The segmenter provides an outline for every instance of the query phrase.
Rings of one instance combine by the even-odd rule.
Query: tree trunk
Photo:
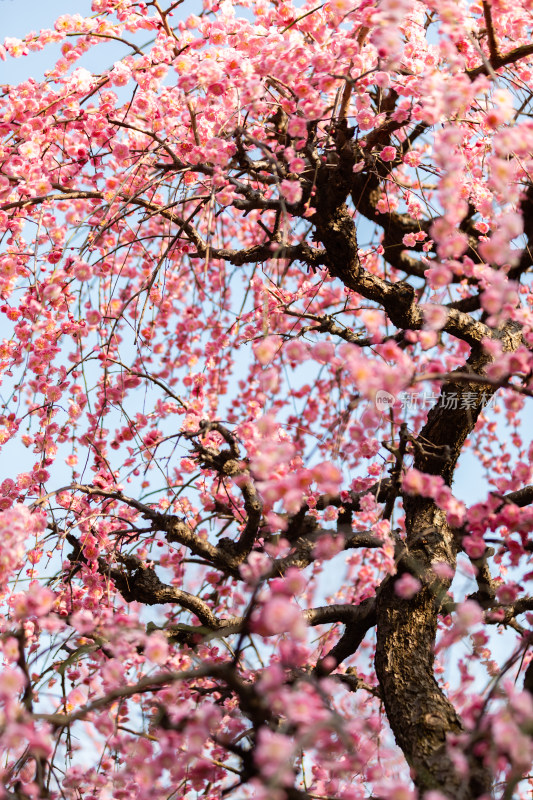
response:
[[[472,755],[462,752],[469,757],[469,775],[465,776],[458,772],[447,751],[447,736],[463,731],[461,720],[434,678],[434,652],[439,608],[451,582],[437,578],[432,568],[433,562],[444,562],[454,570],[460,542],[447,522],[445,513],[438,508],[433,500],[417,496],[404,496],[407,553],[398,566],[398,574],[409,570],[422,582],[422,588],[413,598],[404,599],[395,594],[395,577],[390,579],[379,594],[377,605],[377,642],[375,664],[388,719],[396,739],[413,771],[413,778],[420,791],[438,789],[454,799],[473,800],[491,791],[491,772]],[[451,485],[458,458],[465,440],[472,431],[485,402],[495,392],[489,383],[460,383],[452,381],[443,385],[440,401],[429,412],[427,422],[418,437],[413,467],[423,472],[442,476],[447,484]],[[462,373],[468,370],[481,377],[490,357],[480,350],[471,354]],[[518,347],[522,338],[516,325],[509,323],[500,335],[505,349],[510,352]],[[452,393],[457,395],[457,408],[447,408],[441,399]]]

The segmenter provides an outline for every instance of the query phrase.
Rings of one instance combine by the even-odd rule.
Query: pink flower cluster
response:
[[[483,610],[475,600],[466,600],[456,606],[452,625],[443,633],[436,646],[436,653],[446,649],[456,642],[462,639],[483,622],[484,616]]]
[[[296,640],[305,638],[306,628],[301,609],[293,602],[292,597],[303,592],[306,586],[307,580],[297,568],[289,568],[284,578],[276,578],[271,581],[269,586],[270,592],[262,601],[260,606],[253,618],[253,630],[262,636],[267,637],[283,633],[288,633]]]
[[[17,569],[21,566],[25,553],[25,543],[30,535],[42,532],[44,525],[43,521],[39,514],[32,514],[26,506],[16,503],[10,508],[0,512],[0,590],[5,590],[7,583]]]

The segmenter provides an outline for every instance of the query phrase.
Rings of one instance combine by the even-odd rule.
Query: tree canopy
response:
[[[196,2],[92,0],[92,16],[63,15],[51,29],[5,40],[0,55],[6,61],[60,43],[61,55],[41,79],[0,87],[0,268],[1,316],[0,635],[0,773],[5,797],[15,800],[225,800],[430,800],[527,797],[533,753],[533,609],[531,444],[533,256],[533,6],[529,0],[375,0]]]

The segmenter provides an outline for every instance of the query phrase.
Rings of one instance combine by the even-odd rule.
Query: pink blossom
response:
[[[266,480],[271,479],[268,485],[272,485],[273,473],[279,467],[288,466],[295,453],[295,448],[289,441],[264,441],[251,460],[251,465],[254,473],[257,477]],[[290,489],[290,485],[286,482],[283,488],[283,491]],[[276,483],[275,477],[273,482]]]
[[[431,564],[432,569],[436,576],[442,580],[448,580],[452,579],[455,573],[453,568],[444,561],[436,561]]]
[[[325,341],[319,341],[311,348],[311,353],[314,358],[321,363],[330,363],[335,355],[335,347],[333,343]]]
[[[329,0],[328,6],[331,11],[335,13],[344,15],[348,13],[353,10],[354,6],[353,0]]]
[[[498,587],[496,594],[498,601],[503,604],[508,605],[512,604],[517,598],[519,594],[519,586],[514,582],[509,582],[503,584]]]
[[[20,670],[14,667],[0,669],[0,700],[11,699],[17,696],[22,690],[25,684],[25,680],[24,676]]]
[[[25,158],[30,160],[38,158],[40,155],[40,147],[38,141],[27,141],[19,146],[19,153]]]
[[[449,311],[443,306],[435,304],[426,304],[422,307],[425,323],[428,329],[434,331],[440,331],[445,325],[448,317]]]
[[[306,344],[299,339],[291,339],[283,344],[283,350],[284,353],[289,360],[298,363],[300,363],[308,357],[308,350]]]
[[[5,195],[9,193],[11,189],[11,184],[9,180],[6,176],[2,175],[0,175],[0,195]]]
[[[94,76],[86,69],[82,67],[78,67],[73,72],[70,78],[68,85],[69,90],[82,93],[87,92],[91,89],[95,82]]]
[[[75,263],[73,269],[73,273],[78,280],[83,281],[87,281],[92,277],[93,271],[91,266],[85,262],[79,261]]]
[[[130,157],[130,152],[129,148],[126,144],[122,143],[116,143],[113,149],[113,156],[121,163],[126,161]]]
[[[405,492],[412,495],[422,494],[424,487],[423,473],[411,467],[404,475],[402,481],[402,487]]]
[[[491,728],[492,740],[500,751],[508,757],[516,768],[520,770],[526,770],[530,767],[533,756],[533,748],[531,742],[530,737],[524,734],[508,712],[501,715],[493,719]]]
[[[386,146],[380,153],[381,160],[385,162],[389,162],[393,161],[396,157],[396,148],[392,146]]]
[[[419,152],[410,150],[412,151],[407,152],[403,158],[404,163],[411,167],[416,167],[420,165],[421,161],[421,155]]]
[[[160,666],[166,663],[169,656],[169,649],[168,642],[163,632],[155,631],[147,639],[144,648],[144,654],[148,660]]]
[[[414,233],[408,233],[403,236],[402,240],[403,244],[407,247],[413,247],[415,246],[417,241]]]
[[[338,468],[329,461],[325,461],[311,468],[311,474],[321,492],[328,494],[335,494],[342,482],[342,474]]]
[[[522,216],[516,212],[510,211],[498,217],[498,230],[503,233],[506,238],[510,240],[519,236],[523,233],[524,227],[524,222]]]
[[[409,599],[415,595],[421,588],[421,583],[419,580],[409,573],[404,573],[400,578],[395,581],[394,586],[395,593],[400,597],[404,599]]]
[[[373,127],[374,121],[374,114],[370,109],[366,108],[360,111],[356,116],[356,120],[358,125],[361,130],[368,130]]]
[[[121,62],[116,62],[113,67],[109,74],[109,78],[112,84],[119,86],[123,86],[128,83],[131,77],[131,71],[125,63]]]
[[[277,337],[271,336],[267,336],[257,342],[253,346],[254,352],[257,359],[262,365],[268,364],[279,350],[281,344]]]
[[[497,90],[493,93],[492,100],[493,105],[490,107],[485,116],[485,122],[488,127],[495,128],[512,118],[514,113],[513,100],[511,93],[502,88]]]
[[[84,705],[87,703],[87,697],[88,693],[86,688],[82,687],[74,687],[68,694],[66,700],[66,707],[67,711],[71,711]]]
[[[475,559],[477,558],[481,558],[485,552],[487,546],[481,537],[471,535],[463,538],[462,545],[468,556]]]
[[[289,163],[289,168],[291,172],[296,173],[300,173],[304,171],[306,165],[305,160],[299,157],[294,157]]]
[[[19,642],[17,638],[10,636],[2,642],[2,651],[6,660],[10,663],[16,662],[20,658],[20,653]]]
[[[295,116],[291,116],[288,123],[288,132],[291,136],[296,137],[306,137],[307,133],[307,128],[305,120],[301,118]]]
[[[438,266],[429,268],[425,272],[425,276],[432,288],[440,288],[449,284],[454,276],[452,272],[445,264],[441,264]]]
[[[33,616],[42,617],[48,614],[53,605],[56,598],[54,592],[46,586],[42,586],[36,581],[32,581],[29,586],[27,591],[11,595],[9,602],[14,616],[18,619],[25,619]]]
[[[101,319],[101,315],[99,311],[95,309],[92,309],[87,312],[86,318],[87,324],[91,327],[96,327],[99,323]]]
[[[456,625],[466,631],[483,621],[483,610],[474,600],[466,600],[457,605],[455,612],[456,618]]]
[[[49,480],[50,474],[47,469],[39,468],[34,471],[33,476],[34,480],[39,483],[44,483]]]
[[[402,488],[409,494],[415,495],[419,494],[426,497],[432,497],[440,507],[445,507],[452,502],[453,498],[451,491],[444,483],[444,479],[439,475],[434,475],[423,473],[414,468],[410,468],[405,472],[402,482]]]
[[[427,331],[419,331],[419,340],[423,350],[428,350],[432,348],[436,345],[438,341],[438,337],[436,331],[425,330]]]
[[[505,194],[514,179],[516,171],[516,165],[514,160],[510,160],[493,155],[487,160],[490,168],[490,186],[495,190]]]
[[[229,185],[224,187],[216,194],[216,198],[219,203],[223,206],[227,206],[231,205],[237,196],[235,190]]]
[[[92,612],[87,609],[81,609],[70,616],[69,624],[80,633],[89,633],[94,630],[96,623],[96,619]]]
[[[344,549],[344,539],[340,536],[335,536],[327,534],[323,534],[316,543],[313,550],[314,558],[322,560],[329,560],[332,558]]]
[[[379,71],[373,74],[373,79],[374,83],[383,89],[387,89],[390,84],[390,77],[388,73],[383,71]]]
[[[453,527],[458,528],[462,526],[466,520],[467,514],[465,504],[458,500],[451,495],[445,503],[439,506],[446,511],[446,514],[448,523]]]
[[[252,551],[249,555],[246,562],[240,565],[239,571],[244,580],[250,585],[254,585],[260,581],[262,577],[268,573],[270,566],[270,560],[267,554],[254,551]]]
[[[446,743],[451,783],[471,790],[473,758],[489,784],[511,790],[531,764],[533,703],[518,667],[502,673],[507,656],[491,634],[529,592],[533,505],[509,503],[509,495],[532,482],[533,449],[527,427],[533,358],[533,288],[520,247],[532,249],[533,118],[512,92],[533,82],[533,68],[526,51],[532,3],[490,2],[491,18],[502,56],[517,51],[505,68],[508,88],[487,69],[482,3],[450,0],[332,0],[321,3],[208,0],[191,14],[190,3],[92,0],[91,16],[65,14],[49,29],[6,40],[0,59],[43,51],[45,79],[27,78],[0,91],[2,147],[0,171],[0,352],[2,473],[0,477],[0,752],[0,783],[8,793],[36,799],[48,785],[54,797],[123,800],[179,794],[216,800],[232,787],[238,800],[281,800],[292,793],[339,800],[439,800],[439,745]],[[402,630],[411,619],[411,643],[429,666],[435,660],[433,695],[442,690],[465,726],[427,738],[426,776],[409,747],[431,718],[411,719],[403,737],[398,710],[425,689],[404,675],[378,702],[372,630],[343,661],[344,625],[371,611],[372,597],[391,622],[396,659],[410,658]],[[515,383],[494,393],[483,383],[457,384],[457,407],[438,400],[443,375],[467,372],[474,357],[487,381]],[[494,603],[486,611],[471,601],[482,558],[493,543]],[[55,749],[53,718],[71,713],[86,748],[71,756],[68,742]],[[487,482],[483,498],[473,504],[463,454],[470,445]],[[417,612],[424,601],[441,603],[437,631],[418,638]],[[520,655],[528,637],[509,629],[510,649]],[[452,532],[461,553],[455,582],[453,553],[444,552]],[[113,65],[96,56],[108,47],[122,50]],[[476,663],[495,681],[479,687]],[[179,635],[168,636],[164,626],[178,623]],[[399,558],[405,541],[414,560]],[[518,620],[532,627],[533,610]]]
[[[280,185],[280,191],[282,195],[288,203],[293,204],[297,203],[301,200],[302,194],[302,188],[300,182],[296,181],[284,179]]]
[[[257,738],[257,745],[254,752],[254,759],[261,772],[265,777],[283,785],[288,784],[292,777],[292,758],[293,746],[291,738],[281,733],[273,732],[266,728],[261,728]]]
[[[290,567],[285,574],[283,578],[276,578],[270,582],[271,591],[274,593],[285,594],[290,596],[299,594],[303,592],[307,585],[307,581],[302,572],[295,567]]]
[[[278,391],[280,384],[280,378],[278,370],[274,367],[272,367],[263,371],[259,379],[261,388],[265,393],[274,394]]]
[[[506,238],[498,230],[493,236],[479,243],[479,250],[481,255],[486,262],[500,266],[514,261],[516,253],[512,251]]]
[[[37,527],[39,520],[37,516],[34,518],[27,507],[17,503],[10,508],[0,513],[0,591],[4,590],[8,580],[20,565],[24,556],[26,539]]]
[[[305,633],[305,627],[300,609],[285,596],[279,594],[275,594],[262,606],[259,613],[254,621],[254,631],[266,637],[288,632],[297,638],[301,638]]]

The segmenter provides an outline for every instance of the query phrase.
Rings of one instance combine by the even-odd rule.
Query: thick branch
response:
[[[507,494],[502,497],[502,506],[505,504],[513,504],[522,508],[533,503],[533,485],[529,485],[519,490]]]
[[[329,674],[343,661],[351,656],[357,651],[369,629],[376,625],[376,598],[369,598],[361,602],[359,606],[353,607],[354,611],[353,617],[346,625],[345,631],[339,640],[323,659],[318,662],[314,671],[317,675]]]
[[[359,606],[348,604],[335,604],[314,608],[304,612],[304,614],[309,625],[314,626],[325,624],[330,624],[339,622],[348,626],[360,624],[363,620],[368,618],[373,613],[375,602],[372,598],[372,600],[363,601]]]
[[[226,625],[231,624],[232,620],[219,620],[213,613],[207,603],[196,596],[180,589],[163,583],[158,577],[153,568],[143,566],[139,559],[133,556],[127,556],[121,558],[128,570],[124,572],[118,569],[108,569],[106,561],[102,559],[101,571],[110,575],[119,591],[127,602],[137,602],[149,605],[172,603],[177,604],[194,614],[203,625],[213,630],[218,630]]]
[[[533,44],[522,45],[504,54],[491,58],[490,65],[494,71],[506,65],[515,63],[521,59],[533,54]],[[489,75],[489,70],[487,64],[483,64],[478,67],[465,72],[472,81],[480,75]]]

